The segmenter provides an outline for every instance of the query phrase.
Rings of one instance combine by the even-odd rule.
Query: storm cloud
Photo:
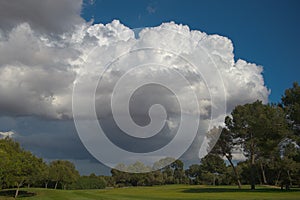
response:
[[[8,32],[15,27],[23,23],[27,23],[36,30],[46,34],[61,34],[67,31],[73,30],[74,26],[84,23],[84,21],[80,16],[82,4],[82,0],[45,0],[41,1],[33,0],[26,0],[18,1],[2,0],[0,3],[0,29],[3,31]]]

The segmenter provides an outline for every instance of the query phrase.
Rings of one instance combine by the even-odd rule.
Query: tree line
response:
[[[80,176],[73,163],[65,160],[58,160],[47,163],[41,158],[37,157],[30,152],[22,149],[18,143],[9,138],[0,139],[0,189],[11,188],[16,188],[15,198],[21,187],[41,187],[58,189],[99,189],[107,187],[140,186],[147,186],[169,184],[183,184],[236,185],[240,188],[242,184],[251,184],[251,189],[255,189],[255,184],[265,184],[281,186],[288,189],[292,186],[300,186],[300,86],[295,82],[292,88],[287,89],[282,97],[282,102],[278,104],[264,104],[260,101],[237,106],[225,120],[225,127],[214,127],[208,134],[208,139],[219,138],[216,143],[212,142],[208,145],[212,148],[208,155],[201,159],[200,163],[185,167],[181,160],[172,160],[172,158],[165,158],[155,163],[151,168],[139,162],[126,166],[122,164],[111,170],[111,176],[98,176],[94,174],[87,176]],[[233,153],[240,148],[246,159],[235,164]],[[131,173],[148,169],[150,173]]]
[[[182,161],[177,160],[159,170],[155,170],[155,164],[152,169],[154,172],[143,174],[126,173],[121,171],[139,171],[139,168],[148,168],[141,163],[136,163],[127,167],[121,164],[111,171],[115,186],[159,185],[164,184],[206,184],[217,185],[215,184],[229,185],[236,184],[240,189],[242,184],[250,184],[253,191],[256,184],[265,184],[279,186],[288,190],[292,186],[300,186],[300,87],[298,83],[294,83],[292,88],[286,90],[279,104],[264,104],[260,101],[236,106],[230,116],[225,117],[225,127],[214,127],[208,134],[210,154],[201,159],[200,164],[194,164],[185,169]],[[245,160],[234,163],[233,154],[238,150],[245,156]],[[157,167],[166,162],[171,162],[164,159],[156,163]],[[219,138],[215,144],[215,138]]]

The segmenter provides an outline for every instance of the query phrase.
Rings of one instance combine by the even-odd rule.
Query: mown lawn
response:
[[[143,187],[136,187],[100,190],[66,190],[38,189],[34,188],[30,189],[23,189],[19,198],[23,200],[89,200],[93,199],[106,200],[166,200],[181,200],[186,199],[190,200],[213,199],[231,199],[254,200],[254,199],[261,200],[273,199],[276,200],[293,200],[300,199],[300,189],[293,189],[290,191],[281,191],[280,189],[263,186],[258,187],[256,191],[250,191],[248,186],[244,186],[244,189],[240,190],[233,186],[219,186],[215,187],[209,186],[198,186],[176,185],[169,185],[165,186]],[[3,200],[14,199],[8,195],[14,191],[0,191],[0,199]]]

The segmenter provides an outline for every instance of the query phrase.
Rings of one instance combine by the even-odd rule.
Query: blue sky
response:
[[[299,60],[300,52],[300,18],[299,14],[300,6],[300,1],[270,1],[266,0],[254,1],[241,1],[235,0],[225,1],[217,0],[207,1],[187,0],[183,1],[169,0],[154,1],[130,0],[123,1],[109,0],[95,0],[91,5],[89,0],[85,2],[82,12],[82,17],[88,21],[94,19],[94,23],[109,23],[114,19],[118,19],[125,25],[131,28],[157,26],[164,22],[172,21],[187,25],[192,29],[203,31],[209,34],[217,34],[228,37],[233,41],[235,58],[236,59],[240,58],[263,66],[265,71],[263,73],[266,86],[272,91],[269,97],[269,101],[275,103],[280,101],[281,96],[286,88],[291,87],[294,81],[300,82],[300,64]]]

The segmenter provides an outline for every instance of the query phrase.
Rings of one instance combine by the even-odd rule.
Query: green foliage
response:
[[[147,186],[167,184],[173,184],[188,183],[189,181],[185,174],[184,170],[184,166],[183,162],[179,160],[175,160],[171,158],[164,158],[155,163],[154,164],[152,169],[157,169],[154,171],[150,171],[151,169],[139,162],[137,162],[131,165],[127,166],[123,164],[118,164],[115,168],[111,170],[112,177],[114,178],[117,187],[130,186]],[[145,171],[145,169],[151,172],[146,173],[129,173],[131,172],[135,172],[140,170]],[[128,171],[130,172],[123,172]]]
[[[56,182],[55,184],[55,188],[56,190],[57,186],[59,182],[65,190],[66,188],[66,186],[76,181],[79,177],[79,173],[76,169],[74,165],[74,164],[69,161],[60,160],[56,160],[51,162],[49,167],[49,171],[51,180]]]
[[[284,95],[282,98],[282,102],[286,111],[286,112],[288,115],[289,119],[291,119],[294,123],[295,124],[299,125],[300,123],[300,87],[296,81],[293,85],[293,87],[286,90]]]
[[[300,142],[300,87],[296,81],[293,85],[293,87],[286,90],[284,96],[282,96],[282,105],[285,111],[290,124],[291,124],[293,130],[295,135],[292,137],[298,144],[299,146]]]
[[[237,141],[237,144],[241,145],[246,156],[249,158],[251,166],[251,188],[255,190],[255,176],[256,178],[255,170],[256,172],[255,165],[257,160],[260,159],[269,157],[270,152],[276,152],[278,149],[278,145],[283,139],[287,137],[289,130],[284,111],[280,107],[273,105],[264,105],[261,101],[257,101],[253,103],[238,106],[231,112],[231,117],[227,117],[225,121],[227,128],[231,132],[233,137],[233,141]],[[263,166],[260,168],[263,169]]]
[[[201,163],[200,167],[201,173],[201,179],[205,182],[203,183],[215,185],[217,180],[217,185],[220,181],[221,183],[221,178],[224,173],[226,170],[226,165],[224,161],[220,156],[213,154],[208,154],[208,155],[201,159]]]
[[[239,188],[240,190],[241,188],[241,183],[239,175],[236,168],[233,163],[232,160],[232,154],[235,149],[237,144],[235,138],[235,134],[231,132],[226,128],[219,127],[217,131],[215,132],[221,132],[221,133],[218,140],[211,151],[211,153],[224,157],[226,157],[226,158],[230,164],[231,167],[233,172],[233,177],[234,177]],[[225,120],[225,124],[226,124],[230,123],[231,119],[230,117],[226,117]],[[216,129],[215,127],[213,130]]]
[[[201,171],[200,165],[196,164],[194,164],[190,166],[189,167],[185,172],[187,176],[190,180],[190,184],[198,184],[200,183],[200,179]]]
[[[171,165],[171,166],[173,169],[174,184],[177,184],[188,183],[188,181],[184,171],[184,164],[181,160],[178,160],[174,161]]]
[[[82,176],[78,178],[76,182],[72,183],[69,187],[69,189],[104,189],[106,186],[106,180],[105,182],[104,178],[96,176],[95,174],[91,174],[90,176]]]
[[[201,159],[201,164],[200,168],[202,172],[207,172],[221,174],[225,171],[226,167],[226,165],[224,161],[220,156],[212,154],[208,154],[208,155]]]
[[[41,160],[39,159],[29,152],[22,149],[18,143],[9,138],[5,138],[0,140],[0,155],[2,158],[0,164],[0,169],[1,186],[5,185],[7,187],[17,187],[15,197],[19,196],[18,195],[19,189],[25,182],[29,182],[33,176],[34,177],[37,172],[36,168],[38,164]]]
[[[141,162],[138,162],[138,161],[128,166],[126,171],[127,171],[131,173],[139,173],[149,171],[152,169],[150,167],[146,166]]]
[[[251,104],[246,104],[242,106],[238,106],[231,112],[232,118],[225,121],[228,128],[234,135],[234,139],[238,139],[240,144],[243,146],[247,156],[253,155],[258,156],[265,151],[267,152],[277,147],[279,142],[287,135],[288,131],[288,125],[285,116],[285,114],[282,109],[276,106],[268,105],[263,105],[261,101],[257,101]]]
[[[1,141],[0,142],[0,146],[1,144],[0,151],[0,188],[1,190],[5,183],[5,178],[9,170],[10,166],[9,160],[9,156],[8,156],[7,152],[5,152],[2,148],[3,145]]]
[[[56,189],[59,184],[62,188],[66,189],[68,185],[74,183],[72,186],[75,189],[85,189],[83,188],[98,189],[106,187],[106,182],[103,177],[95,177],[92,175],[89,177],[82,177],[77,181],[79,177],[79,173],[75,168],[74,164],[68,161],[60,160],[54,161],[47,165],[41,158],[37,158],[29,152],[22,149],[18,143],[8,138],[0,139],[0,189],[3,188],[15,187],[20,188],[22,185],[27,184],[27,186],[33,185],[34,186],[39,186],[44,185],[46,189],[49,183],[54,183]]]

